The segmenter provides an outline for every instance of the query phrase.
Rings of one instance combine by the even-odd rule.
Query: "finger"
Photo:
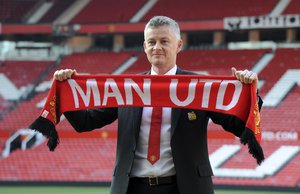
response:
[[[72,73],[73,75],[73,70],[69,69],[66,71],[66,79],[72,78],[71,77]]]
[[[77,74],[76,70],[75,69],[71,70],[73,69],[69,69],[67,76],[67,78],[71,78],[73,74]]]
[[[73,69],[73,70],[74,73],[72,74],[76,75],[77,73],[76,69]]]
[[[53,74],[53,79],[58,80],[58,71],[54,71],[56,72]]]
[[[236,71],[237,71],[235,67],[232,67],[231,69],[233,77],[234,76],[236,76]]]
[[[239,81],[241,78],[241,71],[239,71],[234,68],[232,70],[233,76],[235,76]]]
[[[63,81],[63,70],[59,70],[58,73],[58,79],[59,81]]]
[[[245,71],[241,71],[240,76],[240,80],[242,83],[246,83],[246,76],[248,72],[248,70],[243,70]]]
[[[248,84],[250,80],[250,75],[251,77],[252,72],[247,70],[244,70],[242,74],[242,77],[243,83]]]
[[[250,84],[253,82],[253,78],[255,78],[251,76],[255,73],[251,71],[248,71],[248,72],[245,77],[245,83]]]
[[[253,82],[256,88],[258,88],[259,78],[258,80],[258,76],[255,72],[253,76],[254,76]]]
[[[249,81],[250,79],[249,83],[254,83],[252,82],[257,83],[258,82],[258,78],[256,73],[254,73],[250,76]]]
[[[65,74],[65,79],[67,79],[71,78],[72,73],[73,75],[73,70],[71,69],[66,69]]]
[[[66,79],[70,79],[72,75],[72,73],[68,72],[66,75]]]
[[[63,70],[62,77],[63,80],[66,80],[67,79],[68,71],[69,70]]]

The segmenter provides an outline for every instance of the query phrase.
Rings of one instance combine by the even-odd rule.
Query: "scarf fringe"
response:
[[[28,127],[31,129],[37,131],[41,133],[48,138],[48,140],[47,145],[50,151],[54,151],[57,146],[59,143],[59,137],[54,124],[51,121],[40,116]]]
[[[47,145],[50,151],[54,151],[55,149],[59,143],[59,137],[54,125],[51,121],[40,116],[28,127],[31,129],[37,131],[41,133],[48,138],[48,140]],[[240,142],[244,145],[248,144],[248,151],[256,160],[258,165],[260,165],[264,160],[265,159],[264,154],[262,148],[256,139],[253,132],[250,129],[246,128],[245,129],[240,138]]]
[[[51,121],[40,116],[28,127],[31,129],[37,131],[41,133],[48,138],[48,140],[47,145],[50,151],[54,151],[55,149],[59,143],[59,137],[54,125]],[[248,144],[248,151],[256,160],[258,165],[260,165],[264,160],[265,159],[264,154],[262,148],[256,139],[253,132],[250,129],[246,128],[245,129],[240,138],[240,142],[244,145]]]
[[[244,145],[248,144],[248,151],[256,160],[258,165],[260,165],[264,160],[265,159],[264,154],[262,148],[259,143],[255,137],[253,132],[250,129],[246,128],[245,128],[244,132],[243,132],[241,137],[240,138],[240,142]]]

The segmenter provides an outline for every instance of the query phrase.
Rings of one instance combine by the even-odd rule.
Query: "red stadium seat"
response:
[[[291,0],[291,1],[287,7],[283,12],[283,16],[285,14],[299,14],[300,12],[300,1],[298,0]]]
[[[266,15],[271,12],[274,7],[278,1],[276,0],[270,0],[266,1],[254,0],[243,1],[237,0],[225,0],[227,1],[219,0],[212,0],[208,1],[204,0],[191,0],[187,1],[173,0],[164,0],[162,1],[158,1],[150,11],[144,16],[142,20],[145,21],[156,15],[166,15],[180,21],[187,20],[200,20],[217,19],[221,19],[225,17],[242,16],[249,16]]]
[[[143,5],[147,1],[145,0],[134,0],[126,1],[110,0],[100,1],[96,0],[92,0],[85,8],[72,19],[70,23],[97,23],[102,22],[100,23],[109,22],[128,22]]]
[[[0,10],[0,21],[6,23],[20,23],[24,22],[22,20],[26,15],[34,6],[36,4],[40,1],[38,0],[28,0],[24,1],[16,0],[1,0],[0,3],[1,3]]]

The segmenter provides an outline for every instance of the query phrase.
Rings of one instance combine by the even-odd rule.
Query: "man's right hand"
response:
[[[77,74],[76,70],[75,69],[71,70],[73,69],[61,69],[63,70],[58,70],[54,73],[53,78],[53,79],[57,80],[62,81],[69,79],[70,79],[73,74]]]

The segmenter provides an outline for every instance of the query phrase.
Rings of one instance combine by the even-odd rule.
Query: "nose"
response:
[[[161,49],[161,45],[158,41],[154,46],[153,48],[154,50],[158,50]]]

